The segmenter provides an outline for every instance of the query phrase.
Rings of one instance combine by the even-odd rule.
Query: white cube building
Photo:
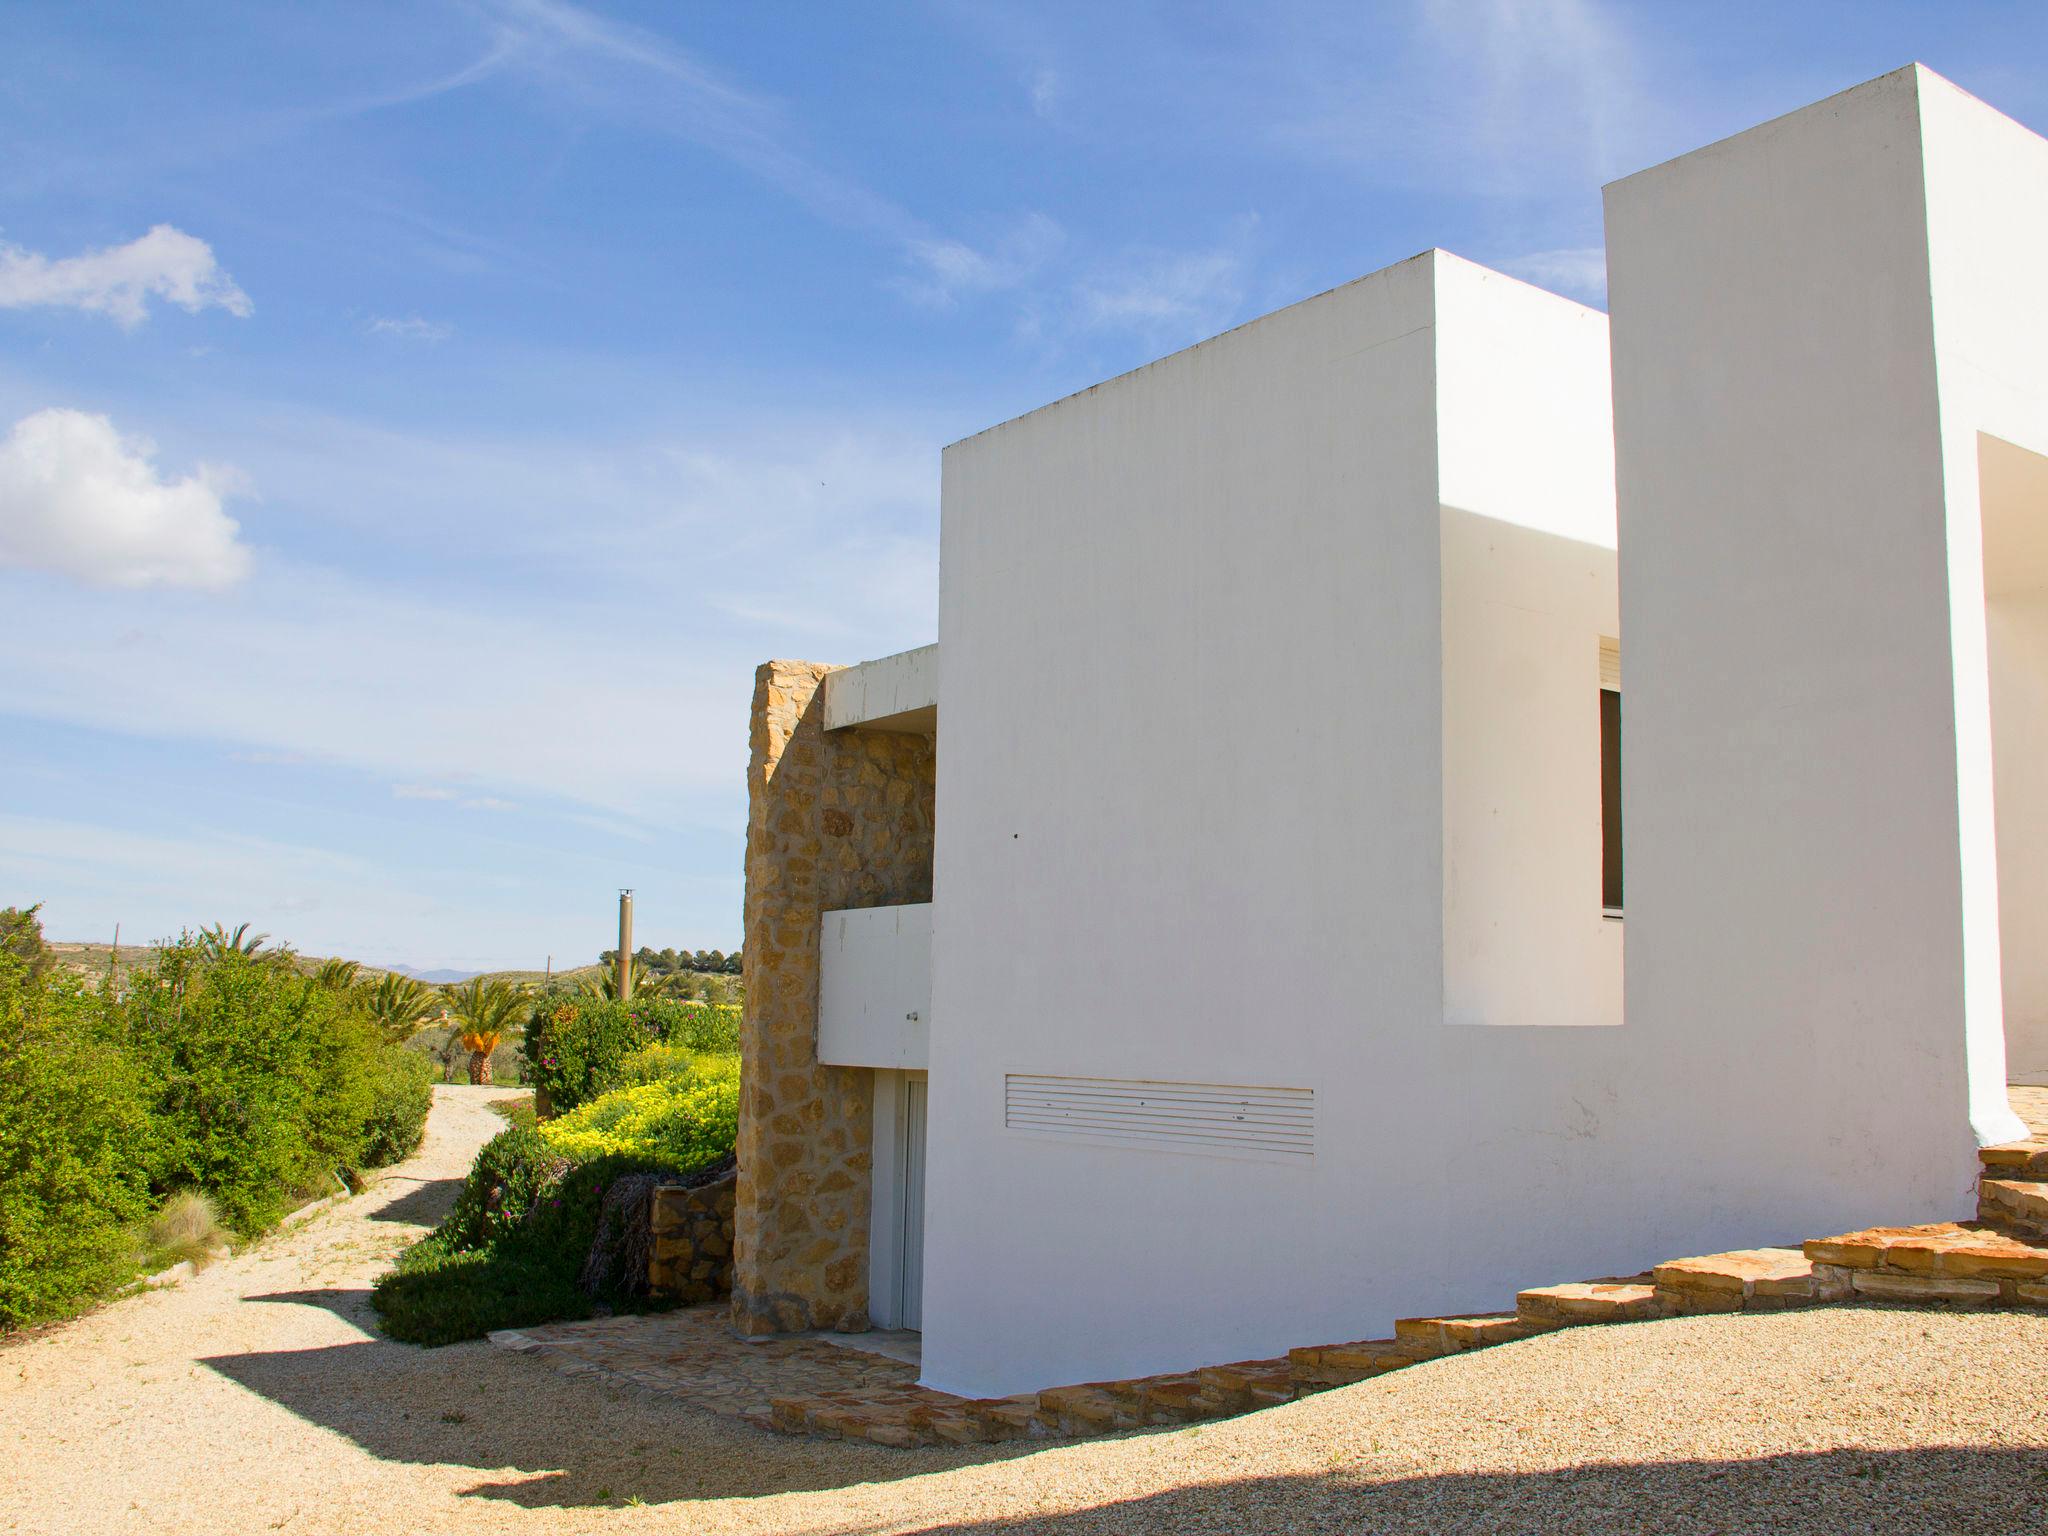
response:
[[[1385,1332],[1397,1315],[1498,1306],[1519,1287],[1874,1222],[1953,1218],[1968,1204],[1977,1144],[2018,1135],[2005,1082],[2048,1068],[2048,310],[2030,292],[2048,235],[2048,143],[1915,67],[1609,187],[1609,318],[1442,252],[1429,252],[958,443],[945,451],[938,647],[847,670],[770,663],[757,691],[737,1313],[743,1328],[917,1326],[927,1384],[974,1397],[1168,1370]]]

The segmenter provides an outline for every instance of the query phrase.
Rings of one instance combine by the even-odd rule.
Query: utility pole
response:
[[[629,888],[621,888],[619,895],[619,930],[616,977],[616,989],[621,1002],[630,1000],[633,985],[632,956],[633,891]]]

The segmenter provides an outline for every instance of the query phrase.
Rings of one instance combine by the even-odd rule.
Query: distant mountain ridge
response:
[[[419,970],[400,963],[380,968],[432,984],[460,983],[483,973],[478,971],[444,968],[429,970]]]

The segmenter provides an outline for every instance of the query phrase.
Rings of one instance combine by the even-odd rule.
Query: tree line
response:
[[[633,963],[636,974],[660,976],[692,972],[700,974],[739,975],[742,969],[742,953],[736,950],[729,955],[719,950],[681,951],[672,947],[658,950],[642,945],[633,952]],[[618,951],[614,948],[601,951],[599,963],[606,967],[616,967]]]

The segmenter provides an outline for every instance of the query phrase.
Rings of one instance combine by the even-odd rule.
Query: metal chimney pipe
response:
[[[619,894],[619,932],[617,962],[617,994],[621,1001],[629,1000],[632,994],[633,910],[633,890],[624,887]]]

